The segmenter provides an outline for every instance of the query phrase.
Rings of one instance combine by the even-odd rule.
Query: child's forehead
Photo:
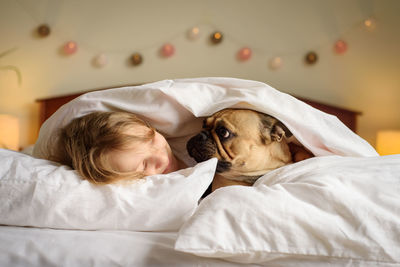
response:
[[[152,129],[144,125],[138,123],[134,123],[127,126],[123,131],[126,134],[134,136],[146,136],[150,135],[153,131]]]

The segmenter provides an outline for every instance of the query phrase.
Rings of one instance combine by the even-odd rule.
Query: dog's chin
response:
[[[232,164],[230,162],[221,160],[218,160],[217,166],[216,168],[216,172],[219,174],[223,175],[223,173],[229,171],[232,166]]]

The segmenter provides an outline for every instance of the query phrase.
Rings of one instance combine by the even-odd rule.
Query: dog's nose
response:
[[[205,131],[201,131],[199,134],[199,137],[203,140],[201,141],[206,141],[209,137],[209,133]]]

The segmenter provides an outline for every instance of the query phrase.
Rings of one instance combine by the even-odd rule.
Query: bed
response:
[[[40,100],[42,127],[32,155],[0,149],[0,190],[0,266],[327,266],[399,266],[400,259],[400,155],[381,156],[364,140],[356,134],[356,118],[360,113],[285,94],[261,82],[228,78],[199,78],[170,80],[135,86],[126,86],[80,93],[68,96]],[[139,114],[165,135],[174,151],[190,167],[170,174],[151,176],[134,184],[97,186],[80,179],[74,170],[45,159],[53,144],[52,137],[57,129],[74,118],[96,110],[124,110]],[[313,153],[316,157],[274,170],[261,177],[252,187],[232,186],[219,189],[202,200],[201,197],[212,181],[216,163],[215,158],[197,165],[186,155],[185,142],[201,128],[202,117],[226,107],[254,109],[277,117],[289,128],[299,141]]]

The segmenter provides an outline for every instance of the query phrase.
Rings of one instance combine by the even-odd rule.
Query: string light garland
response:
[[[287,55],[284,53],[279,56],[274,56],[272,51],[264,52],[263,49],[254,49],[249,46],[243,46],[240,41],[232,43],[237,43],[240,47],[236,53],[236,57],[238,61],[242,62],[251,60],[255,55],[260,56],[267,54],[267,66],[272,70],[278,70],[282,68],[284,59]],[[159,47],[158,51],[163,58],[169,58],[175,55],[176,50],[174,45],[172,44],[174,39],[178,38],[183,34],[181,33],[170,37],[168,42],[161,45],[157,44],[143,48],[138,48],[137,51],[143,51],[154,48],[155,45]],[[210,23],[202,23],[213,27],[214,29],[209,36],[210,43],[214,45],[221,44],[224,39],[224,35],[221,31],[217,30],[215,26]],[[343,39],[339,39],[332,44],[334,54],[342,55],[348,51],[349,44]],[[200,24],[191,27],[185,31],[187,39],[191,41],[194,41],[199,39],[203,30],[201,29]],[[92,62],[93,66],[100,68],[105,67],[108,63],[108,55],[101,53],[94,56]],[[78,52],[78,43],[75,41],[64,42],[63,49],[65,55],[72,55]],[[51,32],[51,23],[43,23],[38,25],[36,31],[40,37],[44,38],[49,36]],[[314,65],[320,60],[317,53],[318,49],[305,53],[304,60],[308,65]],[[365,19],[361,22],[364,27],[369,31],[375,30],[377,26],[377,20],[372,16]],[[135,66],[141,65],[143,62],[143,55],[140,53],[135,53],[130,56],[130,62]],[[86,50],[93,50],[97,49],[86,44]],[[112,51],[105,51],[109,54],[116,53],[116,50]],[[56,14],[51,9],[49,8],[49,14]],[[229,42],[234,40],[228,36],[228,37]],[[29,10],[23,7],[28,14],[29,14]],[[80,46],[85,46],[85,44],[80,43]],[[358,23],[354,26],[358,26],[360,23]],[[52,6],[56,8],[60,6]],[[36,18],[30,14],[32,18]],[[117,51],[121,53],[125,51]],[[294,54],[293,52],[287,54]]]
[[[236,55],[237,59],[242,62],[250,60],[253,55],[253,50],[247,46],[239,49]],[[172,57],[175,53],[175,46],[170,43],[166,43],[161,46],[159,50],[162,57],[167,58]],[[345,40],[339,39],[333,44],[333,49],[336,54],[342,54],[346,53],[348,49],[348,45]],[[274,56],[268,60],[268,65],[271,70],[279,70],[283,65],[283,60],[282,56]],[[66,55],[71,55],[77,52],[78,46],[75,41],[69,41],[64,44],[63,50]],[[319,57],[316,51],[309,51],[304,58],[305,62],[309,65],[313,65],[317,63],[319,59]],[[94,58],[93,62],[96,67],[103,68],[108,62],[108,57],[101,53]],[[187,38],[190,40],[197,40],[200,35],[200,26],[195,26],[187,30]],[[220,31],[215,31],[210,34],[210,40],[212,44],[219,44],[223,41],[224,37],[223,33]],[[143,62],[143,56],[139,53],[134,53],[130,58],[131,63],[135,66],[141,65]],[[367,30],[371,31],[376,28],[376,20],[373,18],[369,18],[363,21],[363,24]],[[50,34],[50,26],[43,24],[36,28],[40,36],[45,37]]]

